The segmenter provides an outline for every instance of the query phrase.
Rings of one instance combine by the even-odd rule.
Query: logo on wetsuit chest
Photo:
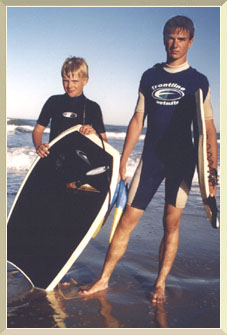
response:
[[[72,119],[77,118],[77,114],[73,112],[66,112],[62,113],[63,116],[67,118],[74,118]]]
[[[152,86],[153,91],[152,92],[152,96],[156,101],[157,104],[166,105],[175,105],[179,104],[179,100],[185,95],[184,90],[185,92],[185,88],[180,86],[176,84],[168,83],[170,84],[164,84],[156,85]]]

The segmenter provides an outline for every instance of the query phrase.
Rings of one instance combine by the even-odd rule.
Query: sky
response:
[[[190,65],[207,76],[210,84],[215,124],[218,131],[220,126],[219,119],[220,99],[219,95],[220,87],[220,7],[214,7],[7,7],[7,117],[37,119],[44,103],[52,95],[64,93],[61,78],[61,67],[67,57],[74,56],[86,58],[89,68],[89,81],[84,90],[85,95],[99,104],[102,110],[105,124],[120,125],[127,125],[133,115],[138,95],[139,82],[144,71],[151,67],[156,63],[166,61],[166,56],[162,36],[163,26],[168,19],[176,15],[184,15],[190,17],[195,25],[195,36],[193,45],[188,54],[188,61]]]

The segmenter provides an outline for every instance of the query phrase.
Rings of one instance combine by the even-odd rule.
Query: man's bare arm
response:
[[[120,166],[120,175],[122,179],[125,179],[127,161],[129,157],[131,152],[138,140],[140,135],[143,128],[144,114],[143,112],[135,112],[129,124],[122,154]]]

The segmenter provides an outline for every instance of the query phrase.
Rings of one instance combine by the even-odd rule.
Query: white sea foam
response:
[[[139,163],[140,159],[140,157],[134,158],[129,157],[127,164],[126,171],[127,169],[126,174],[126,176],[130,178],[132,178],[137,167]]]
[[[106,136],[107,134],[107,138],[114,139],[124,140],[126,136],[126,132],[108,132],[107,130]],[[139,140],[144,140],[145,136],[146,135],[141,134],[143,135],[140,135]]]
[[[33,131],[34,127],[29,125],[18,125],[11,124],[7,125],[7,135],[14,135],[16,133],[31,133]],[[50,128],[46,128],[44,132],[47,133],[51,132],[50,131]]]
[[[34,127],[30,125],[24,125],[8,124],[7,127],[7,135],[13,135],[16,133],[24,133],[28,132],[28,133],[33,131]],[[124,140],[126,136],[126,132],[117,132],[107,131],[106,134],[107,134],[107,138],[119,140]],[[139,138],[139,140],[144,140],[145,138],[145,134],[141,134]],[[46,133],[50,133],[50,128],[48,127],[43,131]],[[220,144],[220,140],[218,140],[218,144]]]
[[[18,147],[8,148],[7,157],[7,171],[10,172],[20,172],[18,171],[24,172],[28,171],[37,155],[35,151],[34,147],[26,146],[24,147]],[[135,154],[133,158],[130,157],[128,161],[127,168],[127,175],[128,177],[132,177],[137,166],[140,158],[139,155],[135,158]]]
[[[126,174],[129,179],[131,179],[132,178],[139,163],[140,159],[140,157],[134,158],[129,157],[127,164],[126,171],[127,169]],[[192,183],[194,184],[198,184],[198,175],[197,170],[196,170],[193,177]]]
[[[7,135],[15,135],[15,140],[13,136],[12,146],[8,148],[7,159],[7,170],[10,172],[24,172],[28,171],[37,155],[33,146],[24,146],[18,147],[18,139],[21,138],[22,134],[31,133],[35,127],[31,124],[23,124],[23,119],[21,122],[22,124],[17,124],[17,120],[13,123],[7,125]],[[140,157],[141,153],[133,151],[133,152],[128,161],[127,166],[127,176],[131,179],[139,162]],[[107,131],[107,137],[112,140],[112,144],[114,147],[118,140],[123,143],[126,136],[126,131],[121,131],[117,132],[111,131]],[[193,179],[193,183],[198,183],[198,176],[196,171]],[[145,136],[144,134],[141,134],[139,140],[144,140]],[[48,127],[45,129],[45,133],[50,133],[50,128]],[[17,138],[18,134],[20,136]],[[117,141],[114,143],[115,139]],[[220,140],[217,141],[220,143]]]
[[[34,147],[26,146],[24,147],[19,147],[9,148],[7,154],[7,171],[10,172],[27,172],[31,166],[34,160],[37,156]],[[134,154],[128,159],[126,175],[130,180],[133,176],[140,159],[140,154]],[[194,175],[193,182],[194,184],[198,183],[198,179],[197,170]]]
[[[28,171],[37,155],[34,148],[30,147],[26,146],[28,147],[10,148],[8,149],[7,156],[7,171],[10,172],[24,172]]]

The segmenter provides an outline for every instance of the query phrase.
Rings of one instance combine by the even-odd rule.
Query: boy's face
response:
[[[192,38],[190,41],[190,35],[189,31],[183,30],[179,28],[176,29],[176,30],[165,36],[164,41],[165,46],[167,54],[167,58],[168,60],[173,62],[178,63],[178,65],[182,64],[186,61],[188,49],[190,48],[193,42]]]
[[[88,80],[88,78],[84,78],[80,76],[79,75],[78,71],[73,71],[75,72],[70,72],[67,76],[66,73],[63,77],[63,86],[65,91],[71,98],[80,96],[83,92],[83,87],[87,84]]]

